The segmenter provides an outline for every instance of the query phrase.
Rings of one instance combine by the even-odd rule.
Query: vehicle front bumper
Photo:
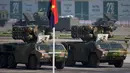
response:
[[[123,60],[127,57],[125,56],[105,56],[101,57],[100,61],[106,61],[104,62],[110,61],[119,60]]]
[[[40,62],[52,62],[53,60],[53,58],[51,57],[44,57],[40,59]],[[59,62],[64,61],[67,59],[64,57],[55,57],[55,62]]]

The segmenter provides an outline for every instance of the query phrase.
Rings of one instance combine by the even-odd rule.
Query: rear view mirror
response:
[[[128,49],[129,47],[129,42],[128,44],[129,40],[125,40],[124,43],[125,41],[125,47],[126,45],[125,49]]]
[[[126,44],[126,49],[130,48],[129,47],[128,41]]]

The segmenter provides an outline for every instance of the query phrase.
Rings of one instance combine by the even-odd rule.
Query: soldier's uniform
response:
[[[103,38],[100,38],[97,42],[97,43],[106,42],[107,42],[106,36],[103,36]]]

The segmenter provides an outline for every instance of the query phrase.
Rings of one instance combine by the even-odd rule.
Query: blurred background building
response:
[[[59,16],[72,15],[76,17],[80,18],[80,20],[94,20],[100,17],[103,17],[103,13],[108,13],[113,14],[114,18],[118,19],[119,20],[130,20],[130,0],[57,0],[57,1]],[[33,13],[38,11],[42,9],[42,10],[46,12],[48,8],[48,1],[50,0],[0,0],[0,6],[1,18],[2,16],[2,11],[7,11],[8,13],[8,18],[15,18],[19,19],[22,18],[22,13],[25,12],[29,12]]]
[[[81,23],[91,23],[97,19],[103,17],[103,14],[106,13],[112,14],[114,18],[118,20],[119,22],[120,20],[119,24],[120,23],[123,21],[127,23],[130,23],[130,0],[57,0],[57,3],[59,16],[63,16],[70,15],[76,17],[78,17],[79,18]],[[24,12],[28,12],[33,13],[41,10],[45,12],[46,13],[48,8],[49,0],[0,0],[0,19],[6,18],[11,19],[19,19],[23,18],[23,17],[22,13]]]

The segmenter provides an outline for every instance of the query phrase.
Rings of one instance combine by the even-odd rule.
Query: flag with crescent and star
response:
[[[47,16],[48,16],[50,27],[52,27],[52,28],[56,26],[54,25],[58,23],[58,15],[57,4],[56,0],[50,0],[48,8]]]

